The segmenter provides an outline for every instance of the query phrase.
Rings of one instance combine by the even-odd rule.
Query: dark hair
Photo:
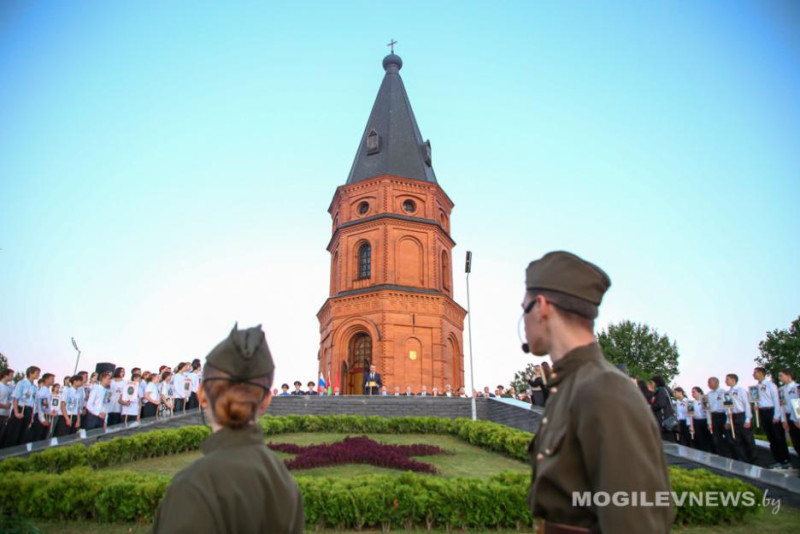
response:
[[[542,368],[545,379],[545,381],[549,381],[551,377],[552,371],[551,367],[549,363],[545,361],[546,362],[542,362],[541,367]]]
[[[54,374],[50,373],[45,373],[41,378],[42,381],[45,381],[50,378],[54,378]]]
[[[174,373],[168,369],[162,372],[160,376],[161,381],[165,381]]]
[[[302,383],[298,380],[296,380],[293,384],[293,385],[298,386],[302,386]]]
[[[81,382],[83,381],[83,377],[81,374],[77,374],[70,377],[70,384],[73,385],[77,382]]]
[[[41,371],[42,370],[38,367],[34,366],[30,366],[26,371],[26,377],[30,378],[29,377],[34,374]]]
[[[739,379],[738,375],[734,373],[730,373],[726,375],[726,378],[730,378],[734,380],[736,384],[737,382],[738,384]]]
[[[696,386],[692,388],[692,391],[696,391],[701,395],[705,394],[704,393],[702,388],[698,386]]]
[[[307,386],[311,387],[315,386],[315,382],[311,381],[309,381],[307,385]]]
[[[285,384],[282,384],[281,388],[284,389],[289,389],[289,385],[287,383],[283,383]]]
[[[133,373],[131,377],[131,380],[141,379],[142,375],[139,373]]]
[[[4,377],[11,375],[13,378],[13,376],[15,372],[13,369],[8,368],[0,374],[0,378],[6,378]]]
[[[131,373],[134,374],[138,373],[141,374],[141,368],[137,367],[135,367],[131,369]]]
[[[651,381],[658,387],[666,387],[666,385],[665,381],[663,377],[659,375],[655,375],[651,377]]]
[[[652,392],[648,388],[647,382],[641,379],[637,379],[637,385],[639,388],[645,399],[649,401],[653,396]]]
[[[121,367],[119,367],[115,369],[113,375],[114,378],[120,378],[124,375],[125,371],[125,369]]]
[[[192,362],[192,368],[193,370],[197,370],[200,369],[201,365],[201,363],[199,359],[194,359]]]
[[[765,368],[759,366],[754,369],[755,372],[758,372],[766,376],[767,373]]]
[[[97,381],[99,382],[106,378],[111,378],[112,374],[110,371],[104,371],[98,376],[98,380]]]
[[[221,426],[235,429],[242,428],[255,421],[259,413],[259,406],[266,396],[270,394],[273,377],[273,373],[245,382],[232,381],[230,375],[208,364],[204,368],[202,386],[204,391],[208,398],[214,421]]]
[[[148,372],[145,373],[147,373],[144,379],[146,383],[151,383],[153,379],[154,376],[158,376],[156,374]]]
[[[679,392],[683,394],[685,396],[686,394],[683,388],[679,386],[676,386],[673,391],[675,392]]]
[[[782,373],[794,379],[794,375],[793,371],[789,368],[785,368],[780,370],[780,373]]]

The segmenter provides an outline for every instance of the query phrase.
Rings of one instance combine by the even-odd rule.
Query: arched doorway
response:
[[[346,394],[357,395],[363,395],[363,374],[367,372],[372,361],[372,340],[369,334],[363,332],[359,332],[352,337],[349,343],[348,350],[348,377],[346,389]]]

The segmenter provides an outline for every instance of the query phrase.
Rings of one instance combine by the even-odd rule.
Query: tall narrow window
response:
[[[450,270],[448,257],[446,251],[442,251],[442,266],[441,264],[442,271],[442,284],[445,289],[449,289],[450,285]]]
[[[358,254],[358,279],[368,279],[371,275],[371,247],[368,243],[364,243],[359,249]]]

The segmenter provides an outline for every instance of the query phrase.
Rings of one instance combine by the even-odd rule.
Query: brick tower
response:
[[[455,244],[450,235],[450,215],[454,204],[438,184],[431,163],[430,141],[423,141],[399,72],[403,64],[399,56],[390,53],[383,61],[384,76],[346,184],[338,187],[328,210],[333,220],[332,237],[327,248],[331,255],[330,296],[317,314],[320,324],[319,371],[339,385],[343,394],[362,394],[363,374],[370,363],[374,363],[388,388],[411,386],[416,394],[424,384],[430,392],[435,386],[443,393],[446,383],[456,388],[464,384],[463,341],[463,320],[467,312],[453,300],[452,267],[452,249]]]

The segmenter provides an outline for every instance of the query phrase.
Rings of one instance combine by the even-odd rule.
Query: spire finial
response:
[[[394,45],[398,42],[393,39],[391,39],[387,46],[390,47],[390,53],[393,54],[394,54]]]

